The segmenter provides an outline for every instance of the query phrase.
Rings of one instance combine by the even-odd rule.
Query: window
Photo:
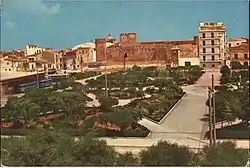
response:
[[[211,48],[211,52],[214,53],[214,48]]]
[[[7,71],[7,69],[4,70]]]
[[[248,59],[248,54],[244,54],[244,59]]]
[[[215,57],[216,56],[212,55],[212,61],[214,61]]]
[[[214,38],[214,33],[211,33],[211,38]]]
[[[203,53],[206,53],[206,48],[203,48]]]
[[[214,45],[214,40],[211,40],[211,45]]]
[[[204,39],[203,44],[204,47],[206,44]]]
[[[206,64],[203,64],[203,67],[206,67]]]
[[[203,61],[206,61],[206,56],[203,56]]]
[[[239,43],[236,44],[239,45]]]
[[[231,47],[231,43],[229,43],[229,47]]]
[[[213,65],[212,63],[212,67],[215,67],[214,63]]]
[[[7,64],[8,65],[9,65],[8,61]]]
[[[238,54],[236,52],[234,55],[234,59],[238,60],[236,59],[238,59]]]
[[[205,33],[202,33],[202,37],[205,38]]]
[[[11,69],[8,70],[11,71]]]

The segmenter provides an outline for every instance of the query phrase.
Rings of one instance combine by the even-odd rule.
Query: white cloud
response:
[[[32,14],[42,14],[51,15],[58,14],[60,10],[60,4],[56,3],[52,1],[52,2],[47,1],[46,3],[42,0],[20,0],[16,1],[16,4],[19,9],[25,12],[28,12]]]
[[[10,29],[15,27],[16,25],[16,23],[9,20],[8,20],[4,22],[4,27],[9,28]]]

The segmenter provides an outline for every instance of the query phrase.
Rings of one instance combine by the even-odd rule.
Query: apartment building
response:
[[[39,48],[37,45],[33,44],[29,44],[27,45],[26,46],[26,55],[28,56],[36,54],[41,53],[47,49]]]
[[[201,66],[207,69],[212,68],[220,68],[224,63],[226,51],[226,27],[220,22],[217,22],[213,23],[200,23],[199,28],[199,41],[200,39],[199,46],[199,50],[200,66]]]

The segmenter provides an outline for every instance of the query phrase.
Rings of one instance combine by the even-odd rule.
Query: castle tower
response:
[[[136,42],[136,33],[129,33],[128,32],[127,37],[129,43]]]
[[[121,33],[120,36],[120,43],[129,43],[136,42],[136,33]]]
[[[102,62],[106,60],[105,56],[106,52],[106,39],[104,38],[97,38],[99,39],[95,39],[96,51],[96,61],[98,62]]]
[[[127,34],[123,33],[121,33],[120,36],[120,43],[127,43],[128,41]]]

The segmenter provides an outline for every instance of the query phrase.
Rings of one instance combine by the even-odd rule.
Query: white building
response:
[[[21,60],[19,59],[14,56],[8,55],[10,56],[1,57],[0,62],[1,60],[1,65],[0,65],[2,73],[3,71],[5,72],[10,71],[8,72],[13,72],[20,71],[21,69]]]
[[[26,56],[28,56],[40,53],[43,51],[45,51],[45,49],[37,47],[38,46],[33,44],[29,44],[27,45],[26,46]]]
[[[247,41],[247,39],[242,37],[243,38],[230,38],[227,44],[227,46],[228,48],[233,47],[239,46],[243,43],[246,43]]]
[[[92,62],[96,62],[96,48],[95,43],[90,42],[86,42],[88,43],[85,43],[78,45],[71,49],[73,50],[77,50],[79,48],[90,48],[90,52],[92,54],[88,57],[91,57],[91,60],[88,61]]]
[[[200,65],[200,61],[198,57],[192,57],[194,58],[190,57],[179,57],[178,60],[178,66],[193,66],[198,65],[199,66]]]
[[[200,23],[199,28],[199,38],[200,42],[199,51],[200,65],[204,67],[205,68],[220,68],[224,63],[226,52],[226,27],[220,22],[217,22],[213,23]]]

